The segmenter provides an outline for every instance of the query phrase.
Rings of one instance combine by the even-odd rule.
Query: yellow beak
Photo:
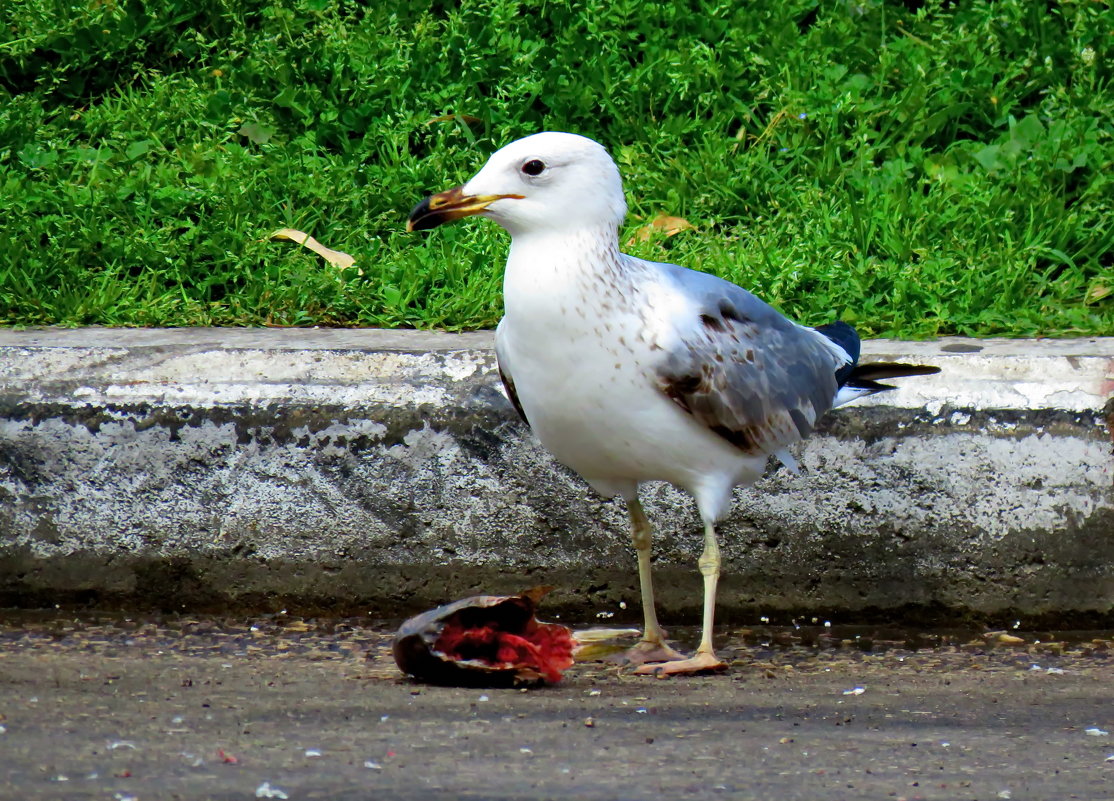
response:
[[[494,202],[503,198],[522,199],[523,195],[509,194],[483,195],[472,196],[464,194],[463,187],[455,187],[449,190],[429,196],[420,202],[411,212],[407,225],[407,231],[424,230],[433,228],[439,225],[481,212]]]

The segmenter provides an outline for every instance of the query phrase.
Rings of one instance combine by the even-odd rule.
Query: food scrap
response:
[[[538,589],[515,596],[477,596],[457,601],[420,614],[404,622],[392,643],[395,660],[401,670],[419,680],[440,684],[478,686],[509,686],[533,683],[557,683],[563,671],[572,665],[574,643],[571,632],[566,626],[538,621],[535,616],[537,603],[548,589]]]

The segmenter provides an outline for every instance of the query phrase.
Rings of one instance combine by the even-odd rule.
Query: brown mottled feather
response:
[[[716,434],[749,454],[772,453],[808,435],[819,417],[831,408],[837,390],[836,371],[841,365],[839,357],[819,334],[794,324],[748,293],[738,290],[740,298],[718,298],[702,304],[698,325],[688,328],[680,346],[670,350],[657,372],[658,387],[668,398]]]

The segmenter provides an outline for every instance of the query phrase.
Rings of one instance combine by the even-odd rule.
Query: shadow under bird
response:
[[[618,230],[627,212],[620,175],[608,152],[593,140],[569,133],[545,132],[517,140],[497,151],[467,184],[426,198],[411,211],[407,230],[422,230],[471,215],[487,216],[512,235],[504,280],[505,314],[496,331],[496,350],[501,377],[510,400],[543,444],[602,495],[625,499],[638,562],[644,617],[643,638],[624,655],[639,673],[692,673],[725,668],[712,644],[715,598],[721,559],[714,524],[728,512],[734,486],[752,484],[762,476],[770,454],[795,471],[788,447],[806,436],[826,410],[892,387],[879,380],[940,372],[937,367],[889,363],[859,364],[859,336],[843,321],[812,329],[795,323],[746,290],[717,277],[670,264],[645,261],[620,252]],[[656,617],[651,572],[651,528],[637,497],[640,482],[666,480],[693,495],[704,525],[704,550],[697,563],[704,580],[703,635],[696,654],[688,658],[669,646]]]

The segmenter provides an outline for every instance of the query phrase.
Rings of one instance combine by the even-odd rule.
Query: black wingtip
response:
[[[842,368],[848,372],[843,376],[837,376],[840,386],[867,391],[872,393],[895,389],[894,385],[882,383],[878,380],[901,377],[933,375],[941,372],[940,368],[935,366],[885,362],[876,362]]]
[[[940,373],[941,369],[937,366],[887,362],[871,362],[855,365],[851,370],[848,383],[856,380],[863,381],[894,378],[899,377],[932,375]]]

